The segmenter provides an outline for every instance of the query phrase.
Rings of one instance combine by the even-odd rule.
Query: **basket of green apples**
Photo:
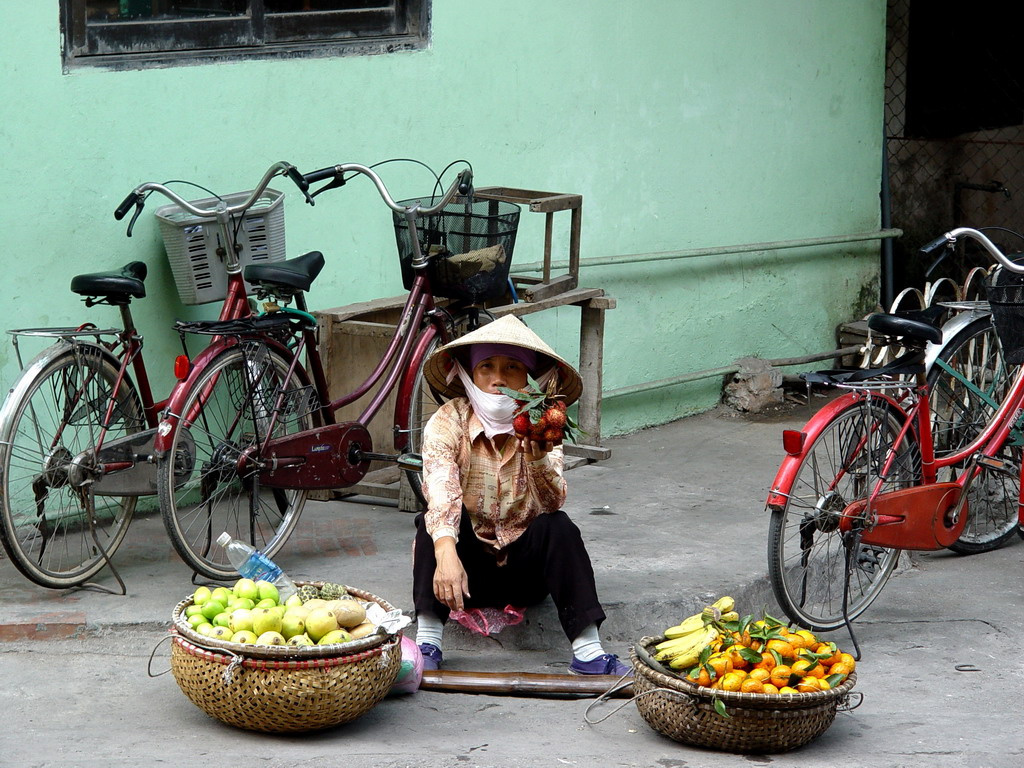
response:
[[[401,663],[401,627],[409,620],[395,621],[401,614],[383,599],[353,587],[323,582],[299,583],[299,593],[282,602],[274,585],[240,578],[232,587],[200,588],[173,609],[171,670],[180,688],[193,703],[212,717],[237,727],[268,732],[300,731],[335,726],[364,714],[386,695],[397,678]]]

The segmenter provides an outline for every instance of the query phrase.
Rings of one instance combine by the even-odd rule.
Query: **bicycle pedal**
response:
[[[1017,468],[1013,465],[1007,462],[1001,460],[995,457],[980,456],[976,459],[978,464],[990,470],[1007,474],[1016,474]]]

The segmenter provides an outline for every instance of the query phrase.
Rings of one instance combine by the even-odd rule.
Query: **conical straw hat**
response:
[[[506,315],[448,343],[434,352],[425,364],[424,375],[432,389],[441,396],[449,398],[465,395],[463,384],[457,376],[448,381],[449,373],[452,368],[452,353],[476,343],[494,343],[507,344],[532,350],[549,359],[540,358],[535,374],[542,375],[552,363],[557,367],[559,380],[557,394],[561,395],[568,406],[574,403],[582,392],[582,380],[579,373],[519,319],[513,315]]]

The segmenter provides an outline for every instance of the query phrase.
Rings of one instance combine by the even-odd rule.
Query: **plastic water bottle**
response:
[[[298,592],[297,585],[267,556],[246,543],[231,537],[228,533],[224,531],[216,542],[225,549],[228,559],[242,577],[251,579],[255,581],[266,581],[272,583],[277,587],[281,603]]]

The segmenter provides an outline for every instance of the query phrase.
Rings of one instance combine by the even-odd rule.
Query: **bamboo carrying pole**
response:
[[[424,670],[420,689],[442,692],[450,692],[531,696],[599,696],[604,694],[620,697],[632,697],[632,684],[628,683],[615,692],[609,692],[621,678],[614,675],[581,675],[515,672],[482,672],[451,670]]]

